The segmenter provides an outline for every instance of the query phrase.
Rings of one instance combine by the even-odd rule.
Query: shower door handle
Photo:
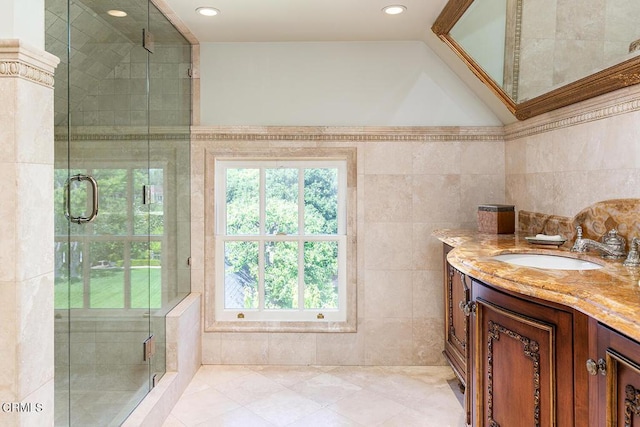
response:
[[[70,221],[79,224],[91,222],[95,219],[98,213],[98,186],[96,181],[93,177],[86,175],[78,174],[70,177],[65,184],[64,201],[65,216]],[[92,210],[88,217],[81,216],[75,217],[71,215],[71,204],[70,189],[72,181],[79,181],[77,182],[87,181],[90,183],[92,190]]]

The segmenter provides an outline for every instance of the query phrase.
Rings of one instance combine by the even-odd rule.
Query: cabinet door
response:
[[[640,344],[602,325],[598,325],[598,354],[601,359],[598,367],[602,373],[606,372],[600,382],[598,403],[601,407],[599,425],[611,427],[640,427]],[[604,359],[605,365],[601,365]]]
[[[466,277],[446,262],[445,258],[445,276],[444,281],[445,287],[444,291],[445,297],[445,349],[444,354],[454,370],[460,381],[463,387],[466,387],[467,357],[467,345],[469,333],[469,318],[465,314],[465,308],[469,302],[470,291],[466,283]],[[445,257],[448,251],[445,250]]]
[[[472,293],[475,304],[474,325],[472,329],[473,350],[471,366],[473,394],[475,401],[473,407],[474,425],[495,427],[526,426],[572,426],[574,418],[572,331],[572,317],[570,313],[511,296],[473,280]]]
[[[468,362],[469,324],[470,290],[466,276],[451,266],[446,260],[446,255],[453,248],[444,244],[444,283],[445,329],[445,344],[443,353],[459,380],[461,387],[465,392],[464,401],[465,399],[466,424],[471,424],[471,416],[470,397],[467,391],[468,379]]]

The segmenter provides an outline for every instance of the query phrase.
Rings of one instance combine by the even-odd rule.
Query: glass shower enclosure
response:
[[[62,59],[55,76],[55,248],[55,401],[56,425],[103,426],[121,424],[165,373],[165,314],[190,292],[189,132],[191,113],[191,46],[150,0],[45,0],[46,49]]]

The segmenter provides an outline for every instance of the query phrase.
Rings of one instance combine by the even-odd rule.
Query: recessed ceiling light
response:
[[[116,17],[123,17],[127,16],[127,13],[125,11],[119,10],[108,10],[107,13],[108,15]]]
[[[221,13],[220,12],[219,10],[211,7],[200,7],[196,9],[196,12],[204,16],[215,16]]]
[[[401,5],[390,5],[385,7],[381,10],[388,15],[395,15],[403,13],[407,9],[405,6]]]

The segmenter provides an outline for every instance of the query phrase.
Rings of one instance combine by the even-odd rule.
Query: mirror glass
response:
[[[524,118],[615,89],[640,82],[639,66],[640,60],[640,26],[637,21],[640,14],[640,0],[450,0],[433,27],[433,31],[460,55],[478,76],[501,96],[518,118]],[[607,84],[596,82],[593,76],[607,80]],[[532,106],[536,108],[525,111],[520,106]],[[565,100],[553,98],[561,93]]]
[[[509,88],[509,84],[505,80],[505,72],[504,68],[505,62],[516,59],[512,52],[507,52],[506,46],[508,41],[515,40],[515,34],[507,34],[507,0],[478,0],[471,4],[465,13],[451,30],[450,35],[475,61],[479,66],[515,100],[514,92]]]

